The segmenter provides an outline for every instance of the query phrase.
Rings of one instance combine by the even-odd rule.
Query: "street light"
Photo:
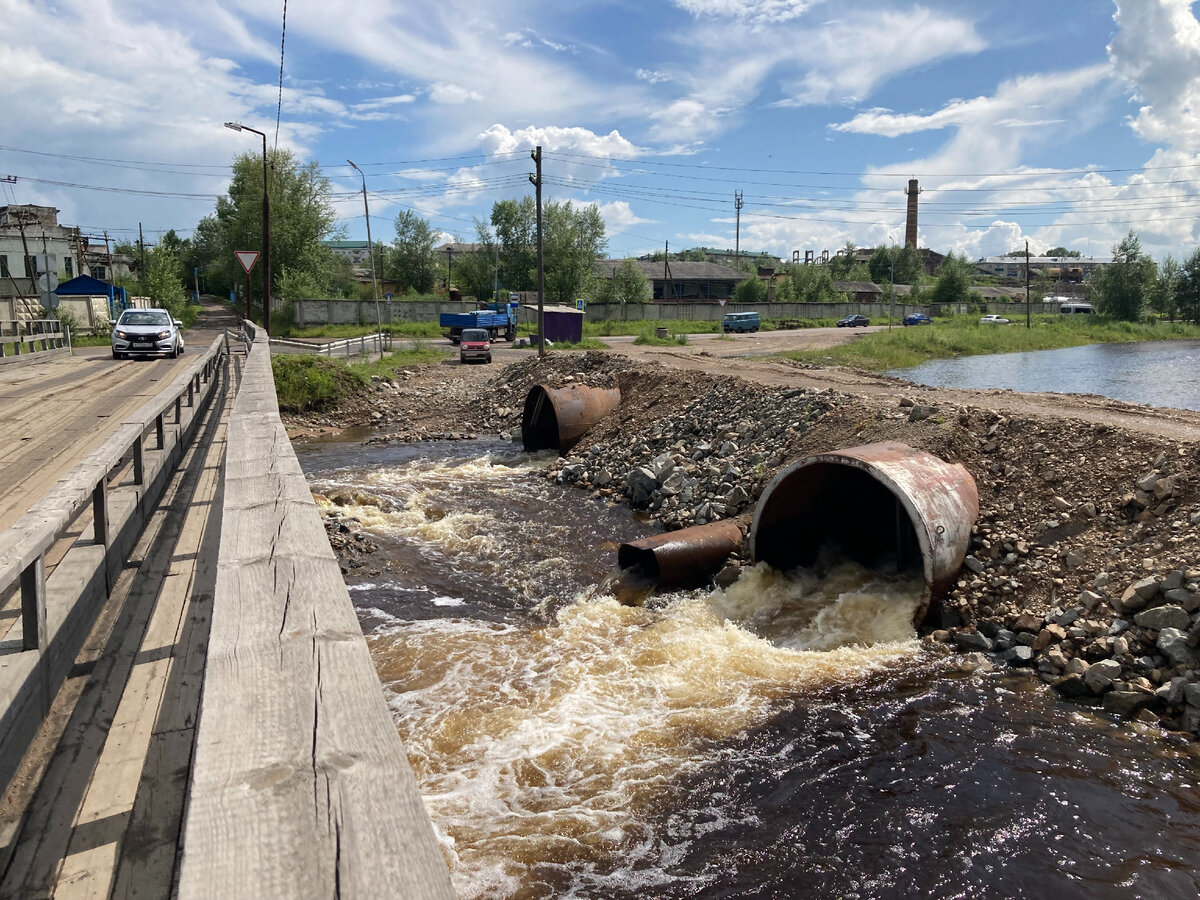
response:
[[[260,131],[236,122],[225,122],[225,127],[238,132],[247,131],[257,134],[262,138],[263,154],[263,222],[262,248],[263,276],[263,329],[270,335],[270,278],[269,203],[267,180],[267,163],[266,134]],[[250,299],[248,295],[247,300],[247,318],[250,318]]]
[[[378,346],[381,358],[383,353],[382,335],[378,285],[374,260],[374,253],[370,230],[369,211],[365,180],[365,175],[359,167],[351,161],[347,160],[348,164],[362,177],[362,187],[370,263],[377,321]]]

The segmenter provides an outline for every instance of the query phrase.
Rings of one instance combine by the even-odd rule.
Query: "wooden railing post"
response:
[[[101,478],[93,490],[93,515],[94,543],[98,546],[108,546],[109,537],[108,530],[107,481]]]
[[[132,446],[134,470],[134,483],[141,486],[144,482],[144,457],[143,436],[139,435],[135,440]]]
[[[156,417],[155,421],[156,441],[156,449],[163,450],[165,446],[164,413],[159,413]]]
[[[22,619],[22,637],[23,649],[28,650],[44,648],[48,641],[46,610],[44,558],[39,555],[36,560],[23,570],[21,576]]]

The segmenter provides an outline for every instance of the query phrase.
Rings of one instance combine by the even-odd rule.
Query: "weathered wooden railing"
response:
[[[272,338],[271,343],[272,352],[291,354],[313,354],[331,357],[350,357],[356,355],[365,355],[371,353],[379,353],[392,348],[392,335],[388,333],[372,333],[354,337],[319,343]]]
[[[21,600],[20,644],[11,639],[0,646],[0,792],[9,783],[59,688],[71,668],[100,608],[193,434],[218,381],[217,369],[226,355],[226,339],[218,338],[166,387],[120,426],[98,447],[67,473],[30,511],[0,535],[0,597],[18,588]],[[46,555],[91,506],[93,541],[78,538],[47,577]]]
[[[448,872],[394,725],[348,593],[306,481],[279,417],[266,336],[260,332],[253,341],[228,426],[222,526],[210,639],[185,822],[178,897],[184,900],[219,897],[308,898],[390,898],[448,900],[454,896]]]
[[[55,319],[46,320],[0,320],[0,364],[12,361],[29,361],[36,358],[63,353],[70,353],[69,331]]]

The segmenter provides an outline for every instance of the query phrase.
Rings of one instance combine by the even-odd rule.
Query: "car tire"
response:
[[[490,353],[486,358],[485,361],[488,365],[492,363],[492,357]]]
[[[115,350],[112,351],[112,356],[114,360],[120,360],[124,358],[123,355]]]

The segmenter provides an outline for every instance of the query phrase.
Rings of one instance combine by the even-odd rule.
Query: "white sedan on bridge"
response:
[[[145,355],[163,355],[174,358],[184,352],[184,340],[181,333],[182,322],[176,319],[165,309],[151,308],[147,309],[127,309],[122,312],[113,329],[111,342],[113,359]]]

